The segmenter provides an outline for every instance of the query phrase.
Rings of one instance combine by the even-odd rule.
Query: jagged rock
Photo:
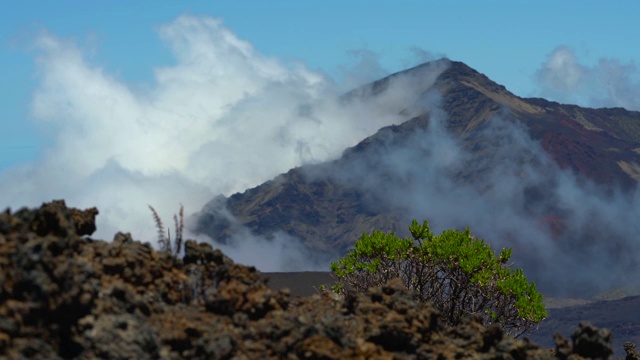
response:
[[[636,348],[636,344],[629,342],[625,342],[623,346],[626,353],[626,355],[625,360],[640,360],[640,353],[637,352]]]
[[[588,356],[592,358],[607,359],[613,352],[611,348],[612,333],[607,329],[599,329],[588,322],[582,322],[572,336],[573,342],[573,348],[575,353],[584,357]]]
[[[552,359],[606,358],[610,352],[611,333],[583,323],[573,337],[573,345],[558,336],[556,354],[532,343],[507,336],[497,327],[484,328],[478,320],[471,318],[459,326],[447,328],[431,304],[419,304],[397,279],[363,294],[349,294],[344,297],[332,297],[325,293],[305,298],[292,298],[287,291],[274,291],[267,288],[267,279],[254,268],[238,265],[209,245],[186,240],[183,260],[133,240],[129,234],[117,233],[111,243],[85,237],[95,226],[96,209],[85,210],[67,209],[63,201],[56,201],[35,210],[4,211],[0,216],[0,358],[17,359],[284,359],[453,359],[464,358],[487,359]],[[636,351],[629,346],[628,354]]]

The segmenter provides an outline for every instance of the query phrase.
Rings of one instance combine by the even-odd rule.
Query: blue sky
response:
[[[640,1],[628,1],[612,3],[601,1],[246,1],[235,2],[229,1],[141,1],[127,2],[105,1],[1,1],[0,6],[0,82],[5,85],[0,90],[0,118],[4,125],[0,141],[0,168],[36,158],[43,140],[29,122],[29,106],[36,80],[31,42],[38,33],[45,30],[64,38],[72,39],[92,53],[91,61],[133,85],[153,81],[153,67],[172,63],[174,59],[155,31],[159,25],[173,20],[181,14],[205,15],[223,19],[225,25],[239,37],[249,42],[265,55],[276,57],[286,62],[302,61],[312,68],[321,70],[337,78],[344,74],[340,71],[355,61],[353,51],[367,50],[374,53],[385,72],[396,72],[419,61],[413,49],[418,49],[464,62],[487,75],[520,96],[538,95],[533,76],[548,55],[558,46],[567,46],[573,49],[584,64],[593,64],[603,57],[617,59],[625,63],[640,60],[640,49],[635,42],[640,31],[636,16],[640,11]]]
[[[33,206],[53,198],[66,198],[75,206],[99,206],[107,233],[117,225],[129,228],[148,220],[148,202],[161,212],[174,210],[180,201],[193,212],[218,193],[229,194],[256,185],[301,164],[335,158],[345,148],[386,125],[398,123],[396,107],[413,94],[401,92],[374,107],[341,109],[334,100],[339,94],[352,87],[441,56],[464,62],[520,96],[538,96],[590,106],[622,106],[640,110],[639,84],[637,71],[640,1],[599,1],[280,1],[0,1],[0,187],[0,207]],[[309,119],[303,118],[301,109],[312,109]]]

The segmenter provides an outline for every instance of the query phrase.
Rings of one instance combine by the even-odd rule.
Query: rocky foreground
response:
[[[34,210],[6,211],[0,214],[0,358],[8,359],[326,359],[605,359],[611,355],[611,332],[581,323],[570,341],[556,336],[556,349],[542,349],[530,342],[505,336],[497,327],[486,328],[472,319],[454,328],[445,328],[437,312],[428,304],[417,304],[399,282],[391,282],[366,294],[355,294],[339,299],[326,295],[292,299],[286,291],[273,291],[266,286],[266,278],[253,268],[236,264],[219,251],[207,244],[185,241],[183,259],[177,259],[169,253],[156,251],[148,244],[134,241],[129,234],[117,233],[111,243],[86,237],[95,231],[96,209],[80,210],[67,208],[64,201],[54,201]],[[640,359],[631,344],[627,344],[627,359]]]

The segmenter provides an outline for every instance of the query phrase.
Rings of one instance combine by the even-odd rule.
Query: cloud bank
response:
[[[640,91],[640,75],[634,62],[624,63],[615,59],[601,58],[596,65],[589,66],[580,61],[574,50],[564,45],[555,49],[537,71],[535,75],[535,79],[540,88],[539,95],[556,101],[592,107],[621,107],[631,110],[640,111],[640,99],[637,95]]]
[[[158,35],[175,56],[175,65],[154,68],[155,81],[144,89],[129,84],[92,63],[84,50],[71,41],[43,31],[35,40],[38,85],[34,91],[31,112],[35,124],[49,143],[38,161],[9,169],[0,175],[0,202],[3,207],[39,206],[43,202],[61,198],[74,207],[98,206],[99,210],[97,238],[111,239],[116,231],[130,231],[136,239],[154,242],[155,229],[147,204],[153,205],[168,224],[182,202],[188,213],[195,212],[216,195],[227,195],[259,184],[294,167],[335,158],[345,149],[384,126],[401,122],[405,118],[397,115],[413,98],[409,92],[395,91],[374,104],[358,100],[342,102],[336,82],[321,72],[310,70],[302,64],[286,63],[260,53],[249,43],[237,37],[218,20],[208,17],[183,16],[159,28]],[[373,65],[375,61],[368,55],[365,61]]]

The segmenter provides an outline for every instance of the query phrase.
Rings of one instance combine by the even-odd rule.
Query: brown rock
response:
[[[552,359],[552,353],[525,340],[517,340],[505,335],[496,327],[484,328],[476,318],[453,328],[446,328],[433,307],[415,301],[397,279],[363,294],[350,294],[343,298],[333,297],[326,293],[305,298],[291,298],[288,292],[269,290],[266,278],[254,268],[238,265],[210,245],[185,241],[185,259],[176,259],[170,254],[155,251],[148,245],[133,240],[129,234],[118,233],[111,243],[84,237],[98,210],[81,211],[67,208],[61,201],[47,204],[36,210],[4,211],[0,219],[0,358],[28,359],[157,359],[453,359],[466,358],[489,359]],[[573,338],[573,346],[559,337],[556,358],[605,357],[610,353],[610,333],[583,323]]]

